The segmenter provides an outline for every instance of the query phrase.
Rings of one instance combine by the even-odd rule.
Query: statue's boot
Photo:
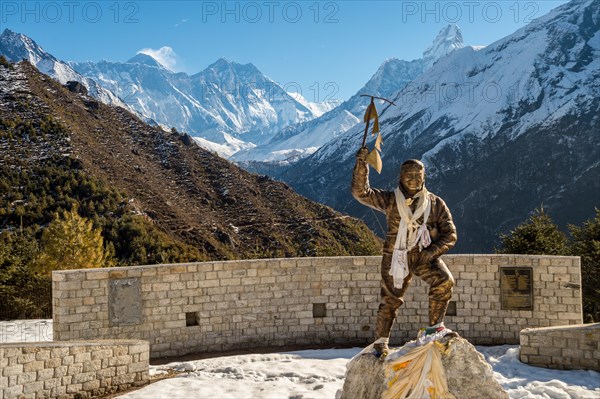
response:
[[[391,331],[395,318],[395,314],[391,315],[383,309],[380,309],[377,314],[377,319],[376,332],[377,338],[374,344],[374,349],[377,356],[385,357],[389,352],[389,348],[388,344]]]
[[[417,346],[425,345],[426,343],[439,340],[446,336],[458,336],[451,330],[445,327],[443,321],[448,305],[449,301],[440,301],[429,299],[429,327],[420,330],[417,336]]]
[[[434,300],[430,298],[429,301],[429,326],[433,326],[439,323],[443,322],[446,312],[448,307],[449,301],[442,301]]]

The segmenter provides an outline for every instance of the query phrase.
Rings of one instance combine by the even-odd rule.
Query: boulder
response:
[[[77,81],[68,81],[65,85],[66,88],[70,91],[74,93],[82,94],[87,95],[88,91],[86,87],[81,83]]]
[[[509,399],[508,395],[494,378],[492,367],[486,362],[484,357],[466,340],[460,337],[453,337],[436,347],[441,354],[441,362],[449,394],[444,398],[471,399]],[[385,361],[381,361],[372,354],[371,346],[366,348],[348,363],[345,381],[343,388],[336,396],[341,399],[352,399],[356,398],[377,399],[384,397],[388,391],[398,387],[393,385],[402,382],[393,378],[395,372],[392,366],[399,359],[417,348],[413,340],[402,347],[397,349],[391,348],[390,352]]]

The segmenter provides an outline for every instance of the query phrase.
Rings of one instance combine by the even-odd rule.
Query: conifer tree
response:
[[[583,302],[584,314],[586,321],[600,321],[600,209],[596,209],[596,214],[595,218],[587,220],[582,227],[569,225],[569,229],[573,239],[571,250],[572,254],[581,257],[582,280]]]
[[[96,268],[110,266],[112,261],[105,251],[100,229],[95,229],[91,221],[80,216],[75,208],[68,212],[64,211],[61,216],[55,215],[55,218],[44,231],[42,235],[42,252],[37,262],[38,269],[42,272],[49,273],[53,270]]]
[[[541,207],[526,221],[517,226],[508,234],[500,234],[501,248],[496,249],[496,253],[517,254],[560,255],[569,255],[568,240],[565,234],[559,230],[557,225],[553,222],[550,216],[544,212],[543,207]]]

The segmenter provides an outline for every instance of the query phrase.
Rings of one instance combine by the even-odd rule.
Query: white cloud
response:
[[[182,25],[187,22],[188,22],[188,19],[182,19],[181,21],[177,22],[174,26],[174,27],[178,27]]]
[[[159,49],[146,48],[138,51],[138,53],[146,54],[151,56],[167,68],[175,72],[178,62],[178,57],[172,48],[168,46],[164,46]]]

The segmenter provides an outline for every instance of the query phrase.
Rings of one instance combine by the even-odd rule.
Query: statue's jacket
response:
[[[371,188],[369,182],[369,169],[367,163],[360,159],[357,159],[352,178],[352,195],[361,203],[386,214],[387,232],[383,249],[384,255],[382,268],[389,270],[389,265],[386,261],[391,259],[400,223],[400,216],[397,206],[394,192]],[[431,203],[431,211],[427,223],[432,242],[429,247],[423,249],[423,253],[427,259],[433,260],[444,254],[455,245],[457,238],[456,229],[450,212],[444,201],[440,197],[428,192]],[[413,248],[408,254],[414,254],[420,250]],[[423,215],[417,223],[422,224]],[[409,259],[416,259],[412,255]]]

